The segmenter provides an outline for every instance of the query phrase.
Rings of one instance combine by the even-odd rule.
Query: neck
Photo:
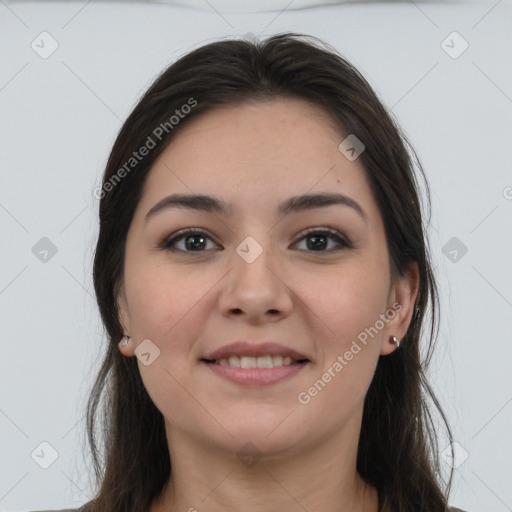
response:
[[[246,512],[281,512],[285,510],[291,512],[303,512],[307,510],[329,510],[339,512],[379,512],[378,490],[365,482],[356,471],[357,446],[348,445],[346,450],[335,451],[329,443],[309,449],[302,448],[292,457],[264,456],[256,462],[244,464],[235,456],[201,445],[197,439],[193,440],[174,430],[169,437],[181,450],[171,450],[172,477],[159,498],[152,507],[150,512],[186,511],[191,512],[228,512],[242,510]]]

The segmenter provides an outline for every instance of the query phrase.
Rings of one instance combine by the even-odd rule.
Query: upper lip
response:
[[[242,341],[236,341],[236,342],[228,344],[202,357],[202,359],[209,360],[217,360],[225,358],[227,359],[232,356],[239,356],[258,357],[268,355],[280,355],[284,357],[289,357],[293,360],[309,360],[307,356],[295,350],[280,344],[269,341],[260,343],[253,343]]]

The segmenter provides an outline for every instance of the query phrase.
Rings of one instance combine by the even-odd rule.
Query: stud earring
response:
[[[130,337],[128,336],[124,336],[120,344],[123,348],[124,347],[128,344]]]
[[[392,342],[396,344],[396,345],[397,350],[400,346],[400,341],[396,336],[392,336]]]

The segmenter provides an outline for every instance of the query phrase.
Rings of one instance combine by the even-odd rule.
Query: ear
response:
[[[385,326],[384,335],[382,342],[380,355],[387,355],[396,350],[396,345],[391,341],[391,337],[396,336],[400,341],[404,337],[410,324],[414,311],[416,298],[419,290],[419,270],[417,262],[410,262],[403,276],[398,274],[393,280],[390,289],[386,313],[389,319]]]

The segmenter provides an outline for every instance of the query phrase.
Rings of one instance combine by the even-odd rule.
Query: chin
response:
[[[252,444],[257,449],[266,455],[282,453],[291,450],[295,446],[302,443],[305,432],[304,423],[298,424],[298,415],[290,414],[290,411],[281,409],[278,414],[274,411],[267,414],[247,413],[244,417],[237,420],[226,421],[222,424],[231,435],[224,437],[225,448],[237,451],[248,443]]]

